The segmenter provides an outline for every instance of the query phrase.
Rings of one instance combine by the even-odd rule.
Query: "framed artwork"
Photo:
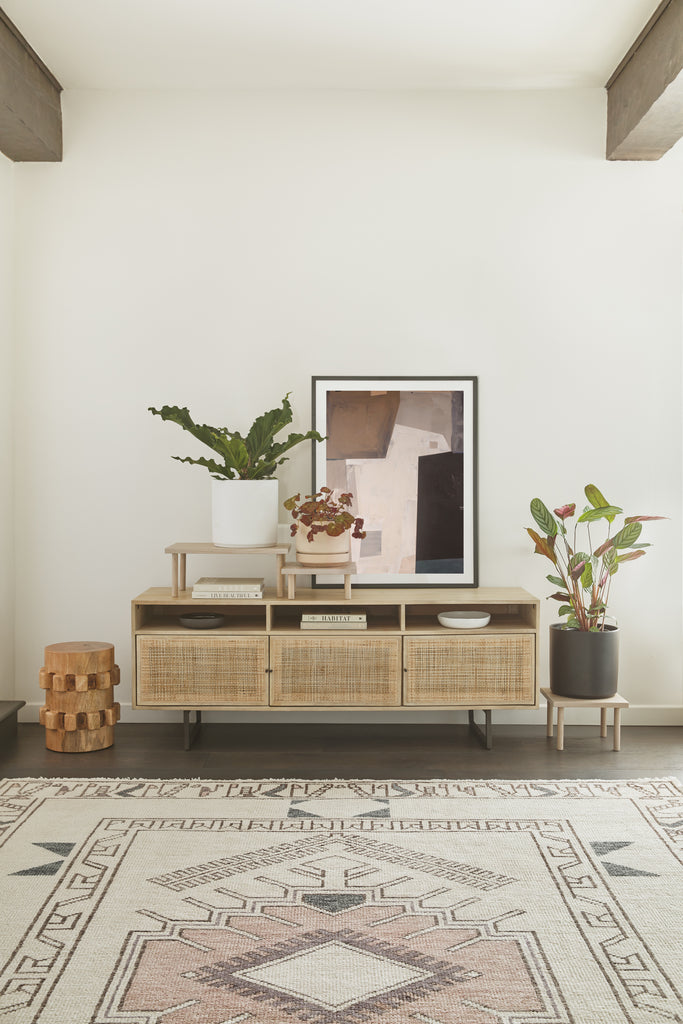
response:
[[[358,569],[351,582],[356,586],[392,586],[477,587],[477,377],[313,377],[313,426],[327,440],[314,446],[313,491],[324,485],[354,494],[352,512],[364,519],[365,539],[351,541],[351,558]],[[313,586],[341,586],[343,577],[313,576]]]

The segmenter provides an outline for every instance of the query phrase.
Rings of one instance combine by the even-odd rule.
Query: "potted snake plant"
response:
[[[573,698],[592,699],[612,697],[617,691],[619,630],[617,626],[607,622],[607,612],[613,579],[623,564],[643,558],[649,545],[640,541],[643,523],[667,517],[643,515],[625,517],[622,527],[613,531],[613,523],[623,512],[622,508],[610,504],[595,485],[588,484],[584,493],[589,503],[571,524],[576,512],[576,503],[559,506],[551,512],[539,498],[531,500],[530,511],[542,534],[531,528],[526,528],[537,553],[550,560],[555,571],[545,578],[558,589],[549,597],[560,604],[558,614],[564,620],[550,625],[550,688],[553,693]],[[607,529],[598,544],[594,532],[598,523]]]
[[[277,542],[278,505],[278,483],[274,473],[289,457],[287,453],[306,440],[325,440],[316,430],[305,433],[291,433],[283,440],[276,440],[276,436],[292,421],[293,415],[288,392],[282,401],[282,405],[257,417],[245,435],[232,429],[196,424],[186,407],[164,406],[160,409],[149,407],[150,413],[177,424],[214,452],[214,458],[172,456],[178,461],[201,466],[210,472],[212,488],[212,540],[215,545],[235,547],[267,546]]]

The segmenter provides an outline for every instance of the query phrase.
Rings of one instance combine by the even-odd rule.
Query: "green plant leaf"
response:
[[[557,562],[556,556],[554,550],[548,540],[540,536],[537,532],[530,528],[527,528],[527,532],[535,544],[535,553],[543,555],[551,560],[555,565]]]
[[[607,549],[602,557],[602,563],[605,568],[609,568],[616,560],[617,552],[613,545]]]
[[[306,440],[324,441],[326,439],[317,431],[311,430],[304,434],[298,433],[290,433],[285,442],[277,442],[273,444],[267,453],[270,457],[278,460],[278,465],[287,460],[281,458],[284,452],[288,451],[296,445]]]
[[[218,478],[227,479],[237,479],[236,475],[231,468],[224,465],[219,464],[213,460],[207,459],[203,457],[196,459],[189,457],[172,456],[172,458],[178,461],[201,466],[207,468],[212,475]]]
[[[551,575],[547,575],[546,578],[547,580],[557,586],[562,587],[566,587],[565,581],[560,577]]]
[[[276,434],[292,421],[293,416],[288,392],[283,399],[281,407],[273,409],[256,418],[244,440],[248,456],[247,471],[244,475],[253,479],[257,479],[272,476],[278,466],[287,461],[284,454],[305,440],[321,441],[325,439],[314,429],[305,433],[290,433],[285,441],[278,442],[274,440]]]
[[[636,521],[627,524],[617,533],[613,539],[614,547],[618,549],[631,547],[638,539],[642,531],[642,527],[641,523]]]
[[[226,463],[234,467],[241,478],[250,465],[249,453],[245,443],[241,436],[237,436],[233,435],[225,442]]]
[[[557,535],[557,523],[551,512],[539,498],[534,498],[530,504],[530,510],[535,521],[544,533],[549,537]]]
[[[573,613],[573,609],[571,605],[562,605],[558,611],[558,615],[569,615]]]
[[[571,578],[575,581],[580,578],[585,570],[585,566],[589,564],[584,561],[580,561],[571,569],[570,574]]]
[[[584,489],[585,496],[594,508],[603,508],[608,506],[609,502],[604,497],[598,488],[593,484],[588,484]]]
[[[631,561],[642,557],[647,553],[643,550],[640,549],[636,550],[632,550],[624,554],[617,555],[617,562],[622,563],[622,562]]]
[[[584,590],[590,590],[593,582],[593,578],[592,565],[590,561],[587,561],[581,576],[580,582]]]
[[[206,460],[175,457],[179,460],[208,467],[212,473],[219,472],[221,476],[232,478],[236,475],[242,479],[263,479],[272,477],[279,465],[286,461],[284,453],[303,441],[310,440],[321,441],[325,439],[316,431],[312,430],[305,434],[293,433],[284,442],[274,442],[274,435],[292,421],[292,412],[287,393],[283,399],[281,407],[271,410],[256,418],[245,438],[239,432],[195,423],[186,407],[164,406],[160,410],[149,406],[149,411],[165,420],[173,421],[217,453],[225,461],[225,466],[216,471],[214,463]]]
[[[594,555],[597,557],[601,557],[603,555],[611,548],[613,548],[613,538],[607,538],[599,547],[595,549]]]
[[[577,521],[582,523],[585,522],[593,522],[604,518],[611,523],[617,515],[622,513],[622,509],[615,506],[600,506],[602,507],[593,508],[585,510]]]
[[[226,446],[228,442],[225,429],[195,423],[186,407],[181,408],[176,406],[164,406],[159,410],[149,406],[148,411],[160,416],[162,420],[174,422],[225,459],[227,454]],[[202,464],[197,459],[194,464]]]

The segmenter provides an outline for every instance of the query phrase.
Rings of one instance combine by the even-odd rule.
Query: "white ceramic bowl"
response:
[[[491,617],[490,613],[474,610],[459,610],[455,611],[443,612],[438,614],[438,620],[441,625],[450,628],[471,629],[485,627],[489,622]]]

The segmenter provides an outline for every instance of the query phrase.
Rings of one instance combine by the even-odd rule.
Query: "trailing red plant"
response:
[[[353,499],[353,494],[349,492],[341,493],[336,499],[331,488],[324,486],[314,494],[302,496],[299,492],[282,503],[296,521],[290,525],[291,537],[296,536],[300,524],[307,528],[306,538],[311,542],[315,534],[326,533],[330,536],[339,536],[349,530],[353,530],[351,536],[356,539],[364,539],[367,533],[362,530],[364,519],[353,515],[349,510]]]

